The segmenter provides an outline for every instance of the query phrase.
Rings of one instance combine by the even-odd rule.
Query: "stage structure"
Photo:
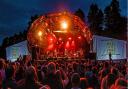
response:
[[[96,53],[96,59],[99,60],[109,60],[109,55],[111,52],[111,56],[112,60],[117,60],[126,59],[127,57],[126,58],[127,53],[126,55],[127,51],[126,49],[127,43],[127,42],[123,40],[120,40],[112,38],[106,37],[95,35],[93,35],[93,53]]]
[[[53,57],[62,57],[77,58],[81,58],[85,56],[89,51],[89,45],[92,39],[92,36],[90,31],[87,25],[77,16],[68,12],[60,12],[58,13],[51,13],[43,15],[38,18],[32,23],[30,28],[28,31],[27,37],[29,50],[32,54],[36,55],[36,58]]]
[[[6,48],[6,59],[12,62],[17,61],[18,57],[20,59],[22,59],[24,55],[29,55],[30,54],[28,50],[27,43],[27,41],[23,41],[21,42],[20,42],[16,44],[9,46]]]

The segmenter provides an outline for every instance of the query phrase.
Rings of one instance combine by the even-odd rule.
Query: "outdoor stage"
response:
[[[30,28],[28,31],[27,39],[28,41],[28,45],[30,53],[34,55],[33,57],[36,59],[48,58],[66,57],[67,58],[84,58],[89,52],[90,47],[90,43],[92,39],[92,36],[90,31],[87,25],[77,16],[68,12],[60,12],[58,13],[52,13],[43,15],[38,18],[32,23]],[[36,55],[36,58],[35,57]]]
[[[67,59],[71,60],[76,59],[82,59],[87,58],[99,60],[109,60],[109,55],[111,52],[111,56],[113,60],[121,59],[125,59],[127,58],[126,55],[127,51],[126,48],[127,42],[122,40],[118,40],[113,38],[106,37],[94,35],[91,34],[90,30],[86,24],[77,16],[68,12],[61,12],[57,13],[52,13],[43,15],[36,19],[31,25],[30,29],[28,30],[27,39],[26,41],[23,41],[13,45],[6,48],[6,54],[7,60],[14,61],[16,61],[21,55],[22,57],[25,55],[31,55],[32,57],[32,59],[37,60],[57,59]],[[91,56],[90,54],[91,52]]]
[[[127,42],[122,40],[119,40],[111,38],[100,36],[95,35],[94,37],[93,35],[92,46],[92,51],[90,51],[96,54],[94,55],[89,55],[91,56],[90,59],[103,60],[109,60],[109,54],[111,51],[111,56],[113,61],[118,60],[122,60],[127,58],[126,54],[127,52],[126,48]],[[30,55],[35,57],[36,59],[36,54],[35,56],[36,52],[34,50],[33,53],[31,53],[27,50],[29,50],[27,46],[28,46],[27,41],[28,40],[26,40],[10,46],[6,48],[6,56],[7,60],[14,61],[16,61],[19,56],[22,57],[25,55]],[[52,57],[55,61],[56,59],[58,60],[64,58],[62,59],[67,59],[67,57],[61,57],[57,56],[59,57]],[[68,58],[69,60],[80,59],[80,60],[84,58],[71,57],[73,58],[69,57]],[[49,57],[46,57],[41,59],[45,59],[48,60],[50,59],[51,61],[51,58]],[[94,57],[96,58],[91,58]]]

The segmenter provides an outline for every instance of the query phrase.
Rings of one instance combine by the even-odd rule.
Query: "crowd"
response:
[[[127,60],[115,62],[104,61],[86,60],[67,60],[41,61],[32,61],[28,59],[24,60],[20,60],[15,62],[11,62],[1,59],[0,60],[0,89],[126,89],[128,88],[127,86],[128,82],[127,81],[128,77],[127,72],[128,68],[127,67]]]

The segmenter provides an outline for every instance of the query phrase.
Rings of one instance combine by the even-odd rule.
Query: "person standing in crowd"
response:
[[[128,83],[125,76],[126,76],[127,71],[126,70],[126,61],[119,61],[114,63],[114,61],[109,67],[110,63],[106,61],[97,61],[97,63],[95,63],[92,61],[82,60],[76,61],[72,60],[68,61],[62,60],[55,60],[51,61],[45,60],[47,61],[37,62],[35,61],[31,62],[31,60],[25,62],[21,60],[14,62],[13,63],[8,61],[0,60],[0,89],[127,89],[127,85]],[[42,72],[37,72],[37,71],[41,71]],[[3,66],[6,65],[6,67]],[[5,75],[4,73],[5,70]]]
[[[70,89],[82,89],[78,86],[80,86],[80,75],[78,73],[74,73],[74,75],[73,73],[71,78],[72,88]]]
[[[112,85],[110,89],[128,89],[128,81],[124,78],[120,78],[116,79],[115,83]]]
[[[6,72],[6,78],[4,82],[3,80],[3,89],[9,89],[7,88],[16,89],[17,85],[16,81],[15,80],[15,70],[16,70],[14,66],[15,65],[11,65],[7,67]]]
[[[46,85],[48,85],[52,88],[50,89],[58,89],[57,86],[58,88],[58,84],[56,82],[57,78],[56,80],[56,73],[55,75],[56,69],[56,64],[53,62],[51,62],[47,65],[48,69],[47,70],[48,72],[46,77],[45,80]]]
[[[2,89],[2,77],[0,72],[0,89]]]
[[[44,85],[40,84],[40,81],[39,83],[38,78],[36,70],[33,66],[29,66],[27,70],[26,71],[25,75],[25,79],[24,79],[21,81],[20,82],[17,88],[18,89],[38,89],[42,87]]]
[[[111,86],[115,83],[116,77],[114,74],[109,74],[103,78],[101,82],[101,89],[110,89]]]
[[[2,79],[3,82],[6,78],[5,71],[5,63],[3,59],[0,59],[0,71]]]

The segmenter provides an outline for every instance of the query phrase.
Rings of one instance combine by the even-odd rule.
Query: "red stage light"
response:
[[[81,39],[81,36],[78,36],[78,39]]]
[[[66,43],[66,47],[64,48],[69,49],[70,45],[68,40]]]
[[[72,41],[71,45],[72,49],[75,49],[75,41]]]
[[[76,54],[73,55],[76,56]]]
[[[67,39],[71,40],[73,38],[70,37]]]
[[[52,37],[50,40],[53,41]]]
[[[48,50],[53,50],[54,48],[54,44],[50,44],[47,49]]]
[[[59,41],[62,41],[62,38],[59,38]]]

